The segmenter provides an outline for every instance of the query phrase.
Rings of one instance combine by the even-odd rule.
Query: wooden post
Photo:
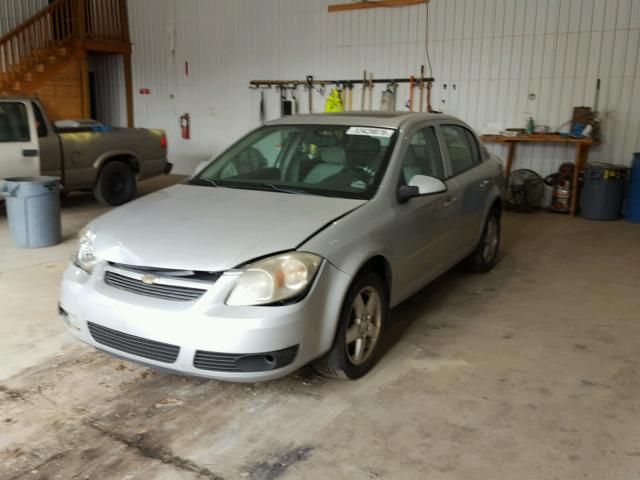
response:
[[[124,71],[125,79],[126,102],[127,106],[127,125],[130,129],[134,127],[134,118],[133,95],[133,83],[132,76],[131,55],[131,53],[123,54]]]
[[[84,40],[86,36],[86,21],[85,0],[74,0],[75,22],[75,32],[77,39]]]
[[[513,162],[515,155],[516,143],[518,142],[512,141],[506,141],[508,150],[506,163],[505,168],[505,178],[508,180],[512,167]]]
[[[81,89],[82,99],[81,103],[82,113],[83,118],[87,119],[92,118],[92,114],[96,112],[91,112],[90,95],[89,70],[88,67],[88,55],[84,51],[79,61],[80,62],[81,76]]]
[[[122,41],[126,42],[130,42],[130,37],[128,17],[127,3],[126,0],[119,0],[120,17],[121,29]]]
[[[582,142],[576,144],[576,158],[574,167],[572,188],[570,208],[570,215],[575,216],[577,212],[577,202],[579,195],[579,175],[586,163],[589,146]]]

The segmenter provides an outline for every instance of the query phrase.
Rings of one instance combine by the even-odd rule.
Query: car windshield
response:
[[[301,193],[349,198],[370,199],[375,193],[384,173],[397,136],[396,129],[363,126],[333,125],[275,125],[262,127],[250,133],[222,154],[192,180],[192,184],[223,187],[269,190],[287,193]]]

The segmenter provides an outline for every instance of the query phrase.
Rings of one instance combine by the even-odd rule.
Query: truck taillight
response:
[[[166,135],[163,135],[161,139],[161,147],[166,149],[167,147],[167,139]]]

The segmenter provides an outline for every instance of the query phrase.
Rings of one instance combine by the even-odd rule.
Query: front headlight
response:
[[[260,260],[244,267],[241,275],[226,301],[227,305],[241,306],[269,304],[292,299],[304,293],[314,279],[322,260],[320,256],[314,254],[301,252],[289,252]]]
[[[94,244],[96,237],[96,235],[88,229],[84,228],[79,233],[78,249],[72,259],[74,264],[88,273],[91,273],[97,262],[97,259],[94,254]]]

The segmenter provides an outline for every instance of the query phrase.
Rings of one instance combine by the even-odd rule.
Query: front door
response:
[[[395,293],[399,299],[406,298],[431,280],[451,267],[455,251],[452,247],[452,236],[458,226],[457,204],[458,188],[455,181],[447,180],[442,157],[434,127],[424,126],[409,134],[407,143],[404,150],[400,176],[400,183],[408,184],[414,175],[425,175],[441,179],[447,186],[446,192],[414,198],[405,203],[396,205],[394,215],[394,233],[397,238],[395,256],[401,266],[394,274]]]
[[[27,101],[0,101],[0,179],[27,176],[39,176],[40,169],[39,144],[32,109]]]

